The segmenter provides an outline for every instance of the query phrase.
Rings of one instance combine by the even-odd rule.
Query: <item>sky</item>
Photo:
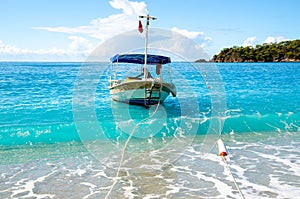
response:
[[[289,40],[300,39],[300,23],[299,16],[300,0],[230,0],[226,1],[220,0],[0,0],[0,61],[84,61],[91,52],[102,43],[114,36],[128,31],[137,30],[138,22],[138,16],[149,14],[159,19],[151,23],[151,27],[174,31],[187,37],[201,46],[210,57],[220,52],[223,48],[235,46],[254,46],[258,44]]]

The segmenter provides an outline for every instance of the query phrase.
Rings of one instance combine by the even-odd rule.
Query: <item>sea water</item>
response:
[[[177,86],[177,98],[169,96],[164,103],[148,108],[133,106],[112,101],[108,90],[109,68],[107,63],[78,63],[0,62],[0,198],[103,198],[107,196],[111,198],[240,198],[238,187],[246,198],[298,198],[300,191],[300,103],[300,63],[233,63],[215,64],[175,62],[171,64],[172,72],[172,82]],[[228,150],[227,165],[220,158],[215,144],[220,134]],[[132,68],[122,68],[117,75],[124,78]],[[114,183],[111,193],[107,194]]]

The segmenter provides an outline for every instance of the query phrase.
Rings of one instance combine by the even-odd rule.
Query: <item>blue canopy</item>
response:
[[[115,62],[122,63],[131,63],[140,64],[144,64],[145,55],[143,54],[125,54],[121,55],[117,54],[110,59],[112,63],[117,63]],[[171,63],[171,61],[170,57],[169,57],[158,55],[147,54],[147,64],[164,64]]]

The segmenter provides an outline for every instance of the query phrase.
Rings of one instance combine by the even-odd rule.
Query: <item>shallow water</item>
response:
[[[118,162],[118,153],[108,159],[106,157],[92,156],[80,142],[70,142],[72,143],[42,144],[35,146],[13,148],[1,151],[2,162],[0,167],[1,175],[1,198],[19,198],[23,197],[42,198],[104,198],[113,182]],[[217,154],[216,148],[208,154],[201,151],[204,136],[198,135],[191,146],[183,153],[178,154],[176,161],[167,163],[165,153],[152,153],[142,152],[137,156],[126,156],[120,174],[120,178],[109,198],[238,198],[239,194],[226,167]],[[230,153],[228,164],[239,187],[246,198],[295,198],[299,195],[300,183],[300,152],[294,149],[300,148],[300,136],[296,133],[269,133],[256,135],[252,133],[236,134],[228,134],[223,137]],[[143,165],[140,170],[134,169],[136,165]],[[106,158],[106,164],[101,163]],[[152,160],[156,159],[155,166]],[[131,144],[139,144],[134,142]]]

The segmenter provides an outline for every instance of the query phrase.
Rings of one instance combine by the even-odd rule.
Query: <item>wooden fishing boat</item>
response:
[[[139,105],[146,106],[162,103],[171,93],[174,98],[176,95],[176,88],[171,79],[170,68],[171,58],[163,55],[148,54],[148,32],[149,20],[152,19],[153,20],[157,18],[151,17],[149,15],[145,16],[140,16],[140,18],[146,18],[147,21],[146,30],[145,54],[128,54],[116,55],[111,58],[110,78],[109,80],[110,84],[109,89],[113,100],[127,103]],[[118,79],[117,77],[118,69],[122,67],[122,64],[128,66],[128,64],[132,64],[132,67],[136,67],[140,66],[141,69],[139,74],[135,76],[129,76],[123,79]],[[165,68],[166,64],[168,69],[167,80],[169,81],[164,80],[165,75],[163,75]],[[154,68],[155,66],[155,70],[154,74],[149,71],[149,68]]]

